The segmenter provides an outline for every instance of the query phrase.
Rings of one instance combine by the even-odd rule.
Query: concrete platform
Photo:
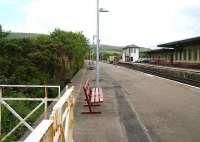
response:
[[[200,89],[198,88],[176,82],[130,69],[109,64],[101,63],[101,81],[100,83],[103,88],[105,100],[104,104],[95,110],[101,110],[103,114],[95,115],[82,115],[81,112],[88,108],[83,108],[84,100],[84,96],[82,93],[78,96],[75,111],[75,142],[147,142],[151,141],[158,142],[200,142]],[[95,70],[91,71],[87,71],[85,78],[95,79]]]
[[[85,97],[84,96],[83,92],[78,96],[75,108],[75,130],[74,141],[77,142],[149,142],[149,137],[146,133],[138,120],[136,115],[134,111],[130,105],[120,85],[116,82],[105,72],[101,72],[101,76],[100,85],[102,86],[104,94],[104,103],[99,107],[94,109],[102,111],[102,114],[93,114],[85,115],[81,114],[82,111],[86,111],[89,109],[83,107]],[[88,79],[95,80],[95,70],[88,70],[86,74],[85,79],[90,78]]]
[[[200,136],[199,134],[200,130],[200,90],[199,88],[172,81],[155,76],[146,74],[141,72],[130,69],[125,68],[106,64],[101,64],[101,68],[117,82],[119,83],[122,88],[126,91],[128,95],[128,99],[134,107],[139,116],[141,121],[147,129],[150,135],[154,142],[200,142]]]

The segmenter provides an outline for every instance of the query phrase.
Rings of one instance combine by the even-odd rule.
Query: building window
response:
[[[133,49],[131,48],[129,48],[131,54],[132,52],[133,54]]]
[[[125,51],[127,56],[129,54],[129,50],[127,49]]]
[[[134,47],[134,53],[136,53],[136,49]]]

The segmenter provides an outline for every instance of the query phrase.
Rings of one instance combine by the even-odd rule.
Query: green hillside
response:
[[[121,53],[122,51],[123,46],[122,48],[122,46],[118,46],[106,45],[101,45],[101,52],[112,53]],[[149,51],[152,49],[141,47],[140,50],[140,52],[144,52]]]
[[[122,52],[122,48],[124,47],[119,46],[105,45],[101,45],[101,50],[100,48],[101,52],[113,54],[111,53],[121,53]]]
[[[117,56],[116,55],[120,57],[122,54],[122,48],[124,47],[120,46],[105,45],[101,45],[100,52],[100,56],[102,56],[103,60],[107,60],[109,57],[109,56],[113,55]],[[148,58],[148,55],[144,52],[149,51],[152,49],[142,47],[140,47],[140,58]]]
[[[148,48],[141,47],[140,50],[140,52],[144,52],[149,51],[152,49]]]
[[[11,39],[16,38],[14,39],[19,38],[29,38],[36,37],[40,35],[44,35],[44,34],[30,33],[24,33],[16,32],[13,32],[9,33],[9,34],[7,38],[13,38]]]

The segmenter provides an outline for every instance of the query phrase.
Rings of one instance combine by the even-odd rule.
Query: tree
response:
[[[7,36],[0,26],[0,28],[0,68],[0,83],[3,84],[50,84],[59,85],[63,87],[70,81],[73,76],[83,65],[85,56],[88,51],[89,47],[88,41],[82,33],[67,32],[60,30],[56,30],[49,35],[43,35],[36,38],[22,38],[14,39],[4,38]],[[5,131],[1,134],[5,135],[5,132],[9,132],[13,126],[17,125],[17,121],[13,117],[12,113],[9,113],[5,108],[2,112],[4,113],[2,117],[3,122],[2,127]],[[19,92],[15,92],[11,90],[4,92],[5,97],[17,95],[23,97],[28,96],[26,95],[37,97],[42,97],[38,90],[36,91],[30,89],[28,90],[22,90],[18,89]],[[31,109],[33,107],[37,104],[29,102],[28,106],[25,102],[21,101],[19,103],[13,102],[8,104],[15,107],[15,109],[22,111],[20,112],[24,117]],[[25,129],[18,129],[18,131],[9,139],[7,141],[15,141],[24,134]],[[32,124],[42,112],[38,112],[40,113],[34,115],[31,121]],[[49,93],[50,97],[55,97],[56,93]]]
[[[8,36],[10,32],[3,31],[2,26],[0,23],[0,39],[4,38]]]

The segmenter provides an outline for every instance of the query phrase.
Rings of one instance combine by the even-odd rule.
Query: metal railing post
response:
[[[2,97],[2,88],[0,88],[0,138],[1,140],[1,135],[2,123],[1,124],[2,118],[1,111]]]
[[[45,88],[44,93],[45,91],[45,95],[44,102],[45,100],[44,105],[44,110],[45,108],[44,117],[46,120],[48,116],[47,108],[48,106],[47,101],[48,95],[48,91],[46,87]]]
[[[58,90],[58,96],[60,99],[61,95],[61,89],[59,85]]]

